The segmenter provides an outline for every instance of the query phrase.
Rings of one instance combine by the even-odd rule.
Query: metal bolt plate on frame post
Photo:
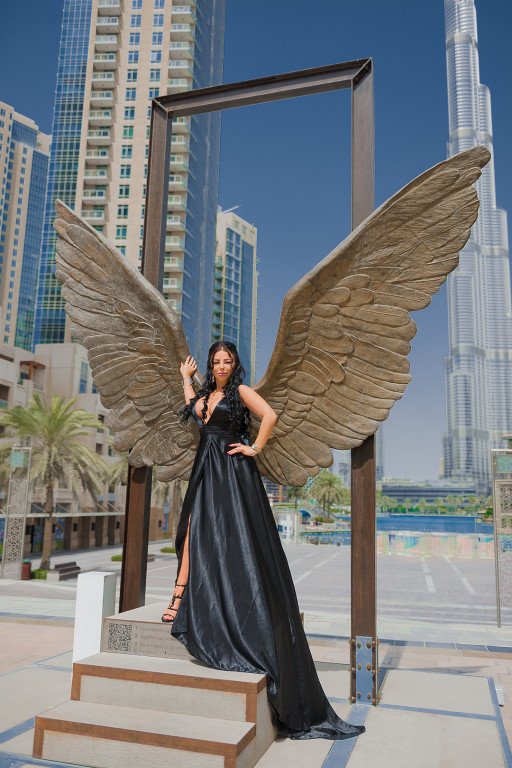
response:
[[[358,703],[370,705],[375,704],[377,700],[377,693],[378,645],[378,641],[370,636],[358,636],[351,641],[354,647],[354,652],[355,664],[352,668],[352,674],[355,679],[355,697],[351,695],[351,700]]]

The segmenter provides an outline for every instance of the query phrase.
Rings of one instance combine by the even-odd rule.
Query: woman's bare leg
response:
[[[176,598],[172,609],[168,608],[165,610],[163,615],[168,621],[172,621],[175,617],[180,604],[180,598],[188,581],[189,569],[189,543],[190,515],[189,517],[186,535],[183,546],[183,554],[179,572],[176,580],[176,584],[181,586],[175,586],[174,594]]]

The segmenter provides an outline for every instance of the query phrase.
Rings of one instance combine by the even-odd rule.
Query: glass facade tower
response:
[[[64,305],[55,275],[55,246],[56,238],[53,226],[55,215],[55,199],[62,199],[71,209],[75,209],[76,183],[86,79],[92,0],[64,0],[52,129],[52,141],[46,198],[34,328],[34,344],[60,342],[64,341],[65,316]]]
[[[141,264],[151,105],[152,97],[222,83],[225,0],[188,0],[186,5],[177,5],[167,0],[65,0],[54,118],[54,145],[51,158],[34,343],[70,341],[59,286],[54,279],[54,201],[58,196],[117,247],[135,267]],[[215,230],[220,148],[220,113],[173,120],[164,264],[163,296],[181,317],[191,352],[203,365],[211,332],[212,292],[215,251]]]
[[[34,321],[34,300],[37,284],[37,273],[40,255],[45,197],[50,149],[50,137],[40,132],[33,120],[15,112],[11,106],[0,101],[0,227],[0,344],[9,347],[15,346],[31,350]]]
[[[445,362],[447,429],[443,437],[443,453],[444,473],[448,479],[467,478],[473,480],[479,493],[488,493],[490,488],[490,448],[504,447],[503,434],[512,431],[512,310],[506,212],[496,206],[491,106],[489,88],[479,82],[476,11],[473,0],[445,0],[445,19],[449,120],[448,156],[478,145],[485,145],[493,155],[477,184],[480,206],[479,217],[472,230],[470,239],[460,254],[460,265],[448,278],[449,341],[450,350]]]
[[[255,227],[232,212],[219,210],[217,217],[217,243],[213,297],[212,334],[212,342],[220,340],[230,341],[236,345],[246,372],[246,384],[254,385],[256,358],[256,333],[257,287],[258,278],[256,249],[257,245],[257,231]]]

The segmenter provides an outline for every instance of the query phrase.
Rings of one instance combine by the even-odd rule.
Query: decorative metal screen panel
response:
[[[493,497],[495,552],[496,590],[497,608],[497,624],[501,626],[501,607],[512,607],[512,450],[507,449],[491,451],[491,462],[493,477]]]
[[[6,513],[1,572],[1,578],[19,579],[21,575],[21,567],[22,561],[28,498],[31,456],[31,448],[15,446],[10,457],[10,469],[8,501]]]

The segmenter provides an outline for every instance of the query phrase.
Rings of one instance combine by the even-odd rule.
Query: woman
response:
[[[184,421],[192,414],[200,428],[200,440],[177,529],[175,543],[178,560],[178,574],[172,599],[161,620],[172,623],[171,634],[185,645],[192,656],[214,668],[267,674],[267,689],[273,720],[279,735],[297,739],[323,738],[342,739],[358,735],[365,730],[363,726],[353,726],[340,719],[329,703],[320,684],[301,621],[294,584],[254,456],[263,449],[277,420],[275,412],[254,390],[243,384],[244,372],[235,346],[228,342],[216,342],[209,350],[205,383],[196,396],[191,377],[196,369],[196,362],[190,355],[180,367],[186,403],[181,416]],[[250,411],[261,419],[256,441],[249,446]]]

